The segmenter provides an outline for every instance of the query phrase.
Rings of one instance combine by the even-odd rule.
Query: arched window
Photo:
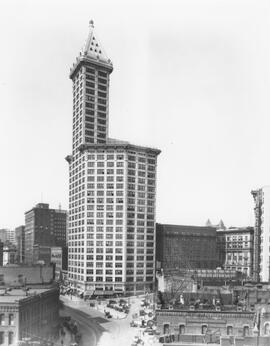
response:
[[[185,334],[185,325],[179,325],[179,332],[180,336],[181,334]]]
[[[12,345],[14,342],[14,333],[13,332],[9,332],[8,335],[8,345]]]
[[[249,334],[249,326],[244,326],[243,331],[243,336],[248,336]]]
[[[0,314],[0,324],[1,326],[5,325],[5,315],[4,314]]]
[[[9,325],[14,325],[14,314],[9,314]]]
[[[201,334],[206,334],[207,330],[207,325],[202,325],[201,330]]]
[[[227,326],[227,335],[233,335],[233,327],[231,326]]]
[[[163,334],[169,334],[170,328],[169,324],[164,324],[163,330]]]
[[[264,327],[264,335],[270,335],[270,323],[268,322],[267,322]]]

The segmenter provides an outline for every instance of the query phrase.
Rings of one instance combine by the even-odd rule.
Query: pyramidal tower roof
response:
[[[90,20],[89,25],[89,30],[88,35],[86,41],[70,71],[70,77],[72,78],[73,73],[74,73],[81,62],[86,61],[91,62],[98,65],[104,65],[102,66],[109,68],[112,72],[113,66],[112,61],[109,59],[105,51],[97,37],[94,28],[94,24],[93,20]]]
[[[93,20],[90,20],[89,25],[89,31],[87,39],[81,53],[85,56],[87,56],[93,59],[107,63],[111,63],[110,59],[109,59],[99,41],[97,38],[94,28],[94,24]]]

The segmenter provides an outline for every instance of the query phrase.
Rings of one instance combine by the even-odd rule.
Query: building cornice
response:
[[[158,155],[161,153],[161,150],[154,148],[147,147],[130,144],[114,143],[108,143],[104,144],[81,144],[78,149],[81,152],[83,152],[95,149],[105,149],[103,150],[110,149],[121,149],[139,151],[143,151],[147,153]]]
[[[70,73],[69,75],[70,79],[73,79],[74,74],[76,74],[76,73],[80,67],[80,66],[84,64],[87,65],[88,63],[97,67],[99,67],[105,69],[110,73],[113,71],[113,67],[112,64],[110,60],[109,59],[107,64],[106,62],[99,60],[97,60],[86,55],[79,55],[81,56],[77,57],[76,61],[70,69]]]

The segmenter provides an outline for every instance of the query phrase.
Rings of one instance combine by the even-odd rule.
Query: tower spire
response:
[[[89,22],[89,28],[94,28],[94,21],[91,19]]]
[[[94,21],[91,19],[89,22],[89,26],[87,38],[82,48],[79,53],[79,56],[77,57],[75,62],[70,70],[70,78],[72,79],[74,74],[82,64],[88,63],[98,65],[102,68],[108,69],[111,73],[113,69],[112,61],[108,57],[105,51],[97,37],[94,27]]]
[[[89,32],[84,46],[80,54],[91,59],[93,59],[96,61],[100,61],[101,63],[105,63],[111,65],[112,65],[110,60],[106,54],[104,49],[97,38],[97,37],[94,31],[94,21],[91,19],[89,22]]]

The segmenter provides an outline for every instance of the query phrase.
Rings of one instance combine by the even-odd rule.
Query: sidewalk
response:
[[[136,298],[130,301],[131,307],[130,305],[130,310],[128,314],[126,314],[123,312],[116,311],[115,309],[107,307],[107,301],[101,301],[98,303],[95,301],[85,301],[81,298],[68,295],[63,296],[61,295],[60,297],[63,301],[68,302],[74,307],[80,309],[81,311],[99,316],[101,316],[105,318],[105,315],[104,310],[108,311],[112,314],[112,319],[108,319],[108,321],[117,320],[127,319],[128,317],[132,315],[132,310],[136,309],[140,306],[138,301],[136,305]],[[91,302],[95,302],[95,307],[90,307]],[[94,313],[97,312],[97,314]]]

